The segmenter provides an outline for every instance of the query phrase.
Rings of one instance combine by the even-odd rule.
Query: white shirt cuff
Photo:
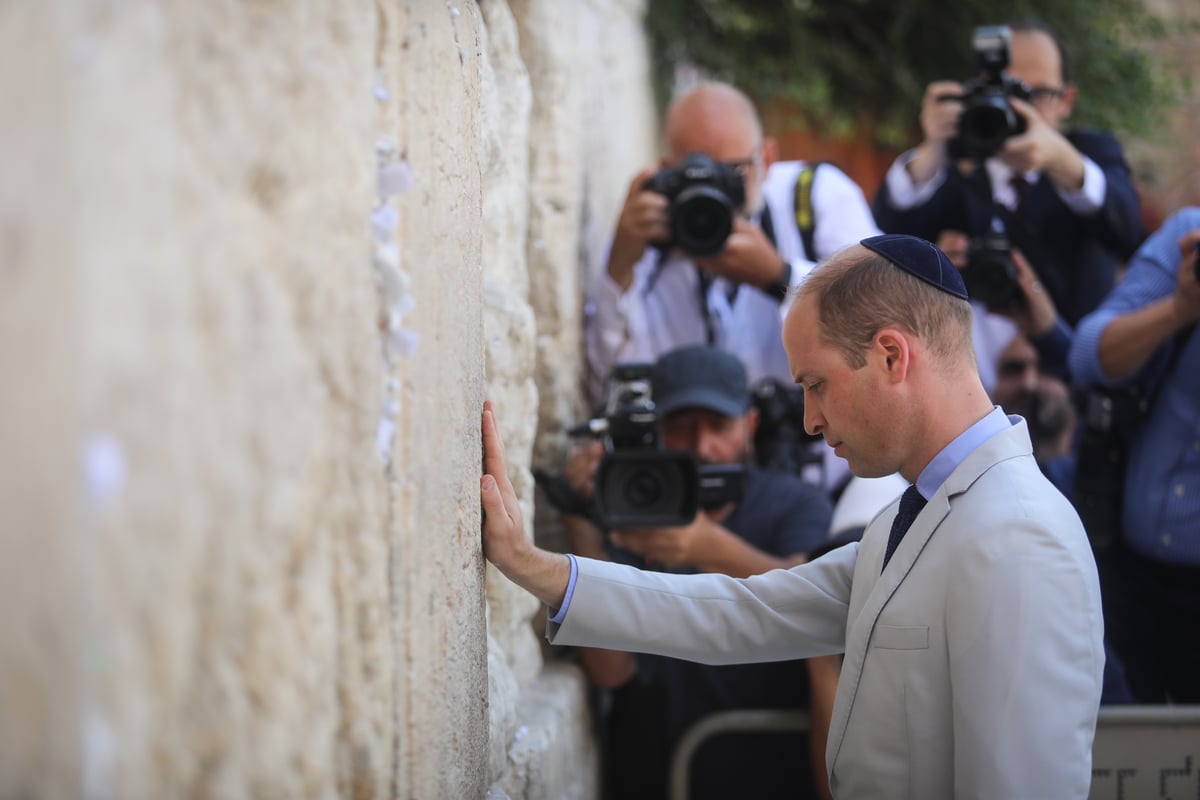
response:
[[[1106,190],[1106,178],[1102,169],[1088,157],[1083,156],[1085,173],[1083,185],[1080,189],[1072,191],[1064,191],[1055,186],[1060,197],[1070,210],[1079,215],[1089,215],[1094,213],[1102,207]]]
[[[897,210],[907,210],[928,202],[945,180],[945,170],[941,169],[931,179],[920,186],[915,185],[907,169],[907,165],[912,161],[916,154],[916,148],[902,154],[895,160],[885,176],[890,197],[890,205]]]

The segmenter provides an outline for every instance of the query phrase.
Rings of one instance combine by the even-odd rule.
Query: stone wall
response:
[[[85,0],[0,4],[0,90],[9,123],[0,128],[0,363],[9,382],[0,421],[0,757],[0,798],[345,798],[594,797],[596,761],[581,676],[568,665],[546,664],[530,623],[537,604],[483,564],[478,547],[479,410],[485,396],[497,402],[523,504],[533,514],[529,461],[561,454],[561,427],[578,413],[580,293],[633,170],[653,157],[655,135],[639,0],[481,0],[257,0],[240,4]]]

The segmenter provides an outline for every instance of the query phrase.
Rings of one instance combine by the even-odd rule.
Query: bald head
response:
[[[718,161],[735,161],[747,159],[762,141],[762,130],[754,105],[744,93],[729,85],[720,83],[703,83],[675,99],[668,109],[665,122],[665,134],[668,157],[674,162],[693,152],[703,152]]]
[[[746,201],[742,210],[749,215],[759,211],[762,201],[761,184],[775,156],[773,140],[764,140],[759,118],[752,102],[744,93],[727,84],[711,82],[701,84],[678,97],[668,109],[664,124],[664,132],[667,162],[676,166],[689,154],[702,153],[719,162],[743,165]]]

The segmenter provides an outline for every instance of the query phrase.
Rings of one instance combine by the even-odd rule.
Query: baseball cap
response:
[[[702,345],[680,348],[663,355],[654,365],[651,375],[651,395],[660,414],[668,414],[684,408],[703,408],[729,417],[740,416],[745,413],[750,404],[746,372],[740,360],[729,352],[716,347]]]

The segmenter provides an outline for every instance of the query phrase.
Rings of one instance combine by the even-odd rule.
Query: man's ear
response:
[[[762,153],[764,169],[767,169],[778,160],[778,147],[776,139],[772,137],[764,137],[762,144]]]
[[[904,380],[911,365],[912,351],[908,337],[901,331],[895,328],[883,328],[875,334],[873,345],[873,350],[880,363],[885,367],[890,382],[897,383]]]
[[[1077,99],[1077,88],[1075,84],[1071,83],[1066,83],[1063,88],[1063,95],[1060,101],[1063,109],[1062,118],[1064,120],[1070,117],[1075,103]]]
[[[748,443],[752,443],[760,418],[759,409],[755,406],[751,405],[747,410],[743,416],[746,427],[746,435]]]

